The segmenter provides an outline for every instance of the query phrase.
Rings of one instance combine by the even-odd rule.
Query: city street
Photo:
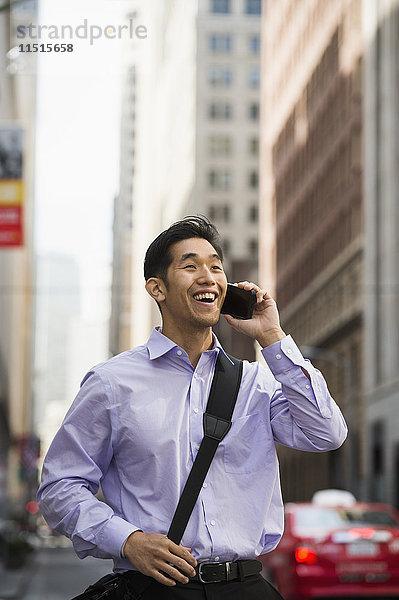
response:
[[[112,561],[95,559],[90,557],[80,560],[75,554],[72,547],[44,548],[37,550],[30,565],[26,568],[22,576],[21,570],[16,570],[14,574],[7,572],[8,579],[14,578],[15,584],[9,581],[5,595],[3,595],[3,586],[0,582],[0,600],[7,599],[22,600],[69,600],[83,591],[87,586],[112,570]]]

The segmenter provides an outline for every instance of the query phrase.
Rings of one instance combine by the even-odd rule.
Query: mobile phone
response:
[[[256,294],[255,290],[247,290],[240,288],[234,284],[228,283],[227,286],[227,290],[224,302],[221,309],[221,313],[230,315],[238,319],[251,319],[256,302]]]

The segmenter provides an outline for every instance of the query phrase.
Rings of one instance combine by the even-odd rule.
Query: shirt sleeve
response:
[[[106,389],[100,376],[96,373],[90,372],[84,379],[80,390],[55,437],[45,458],[42,473],[42,478],[37,497],[42,514],[51,527],[70,538],[79,557],[83,558],[88,555],[103,558],[119,557],[122,545],[128,536],[139,528],[116,515],[110,506],[96,497],[102,477],[107,470],[113,456],[111,414],[110,405]]]
[[[275,441],[282,444],[299,450],[318,451],[332,450],[341,446],[347,435],[347,428],[343,415],[328,391],[327,385],[321,373],[307,360],[303,356],[290,335],[282,340],[263,349],[262,353],[276,381],[274,392],[271,397],[270,414],[272,428]],[[303,368],[309,375],[310,379],[304,374]]]

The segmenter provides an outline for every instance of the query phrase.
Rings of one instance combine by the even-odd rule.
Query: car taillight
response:
[[[316,564],[318,560],[316,553],[313,548],[304,546],[299,546],[295,551],[295,559],[297,563],[305,564],[310,565]]]

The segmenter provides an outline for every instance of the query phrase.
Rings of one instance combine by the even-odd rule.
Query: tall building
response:
[[[364,448],[363,360],[364,336],[363,274],[364,260],[363,170],[362,138],[364,133],[362,108],[364,43],[361,0],[288,0],[284,2],[264,2],[263,23],[261,117],[260,277],[264,284],[275,289],[283,326],[325,374],[331,391],[344,412],[350,428],[350,436],[341,449],[322,455],[280,450],[283,486],[286,500],[307,500],[315,490],[325,487],[343,487],[359,494],[364,492],[364,465],[361,458]]]
[[[0,202],[2,213],[0,228],[4,234],[5,220],[8,214],[11,223],[17,213],[21,217],[20,230],[23,236],[16,239],[6,235],[0,235],[0,441],[0,517],[7,513],[8,508],[19,509],[29,493],[29,487],[35,483],[34,457],[37,452],[36,441],[32,433],[31,387],[33,286],[33,254],[32,249],[34,140],[36,75],[35,71],[36,55],[18,52],[16,26],[34,22],[37,8],[34,0],[27,0],[10,7],[2,6],[0,13],[0,88],[1,172]],[[16,184],[15,177],[4,166],[9,149],[3,144],[8,131],[22,138],[21,182]],[[4,211],[11,189],[20,189],[21,196],[11,198],[14,205],[11,210]],[[12,179],[11,185],[6,181]]]
[[[127,61],[126,66],[123,70],[121,120],[120,145],[120,182],[119,193],[114,202],[113,241],[113,265],[112,269],[111,310],[109,330],[109,354],[114,355],[129,348],[131,343],[132,277],[132,216],[134,164],[136,148],[135,108],[136,98],[135,82],[136,78],[134,65]]]
[[[215,223],[221,233],[225,258],[225,267],[230,281],[250,280],[257,281],[258,237],[259,143],[260,43],[260,24],[261,2],[252,0],[206,1],[199,2],[197,22],[197,56],[196,151],[195,164],[196,178],[194,192],[187,212],[205,214]],[[237,333],[222,320],[215,330],[227,349],[238,356],[250,359],[256,358],[252,339]]]
[[[127,164],[122,157],[123,179],[129,172],[130,198],[121,204],[131,203],[132,245],[132,259],[130,340],[133,345],[144,342],[154,324],[159,323],[159,313],[145,293],[142,266],[145,249],[161,229],[187,214],[206,214],[221,231],[229,280],[256,279],[257,266],[258,194],[260,0],[198,0],[190,2],[168,0],[162,3],[131,1],[131,11],[137,23],[144,24],[151,33],[147,40],[135,40],[131,43],[126,73],[134,73],[134,99],[130,99],[130,110],[134,112],[134,122],[129,116],[129,110],[123,110],[122,132],[134,138],[133,160]],[[253,343],[222,328],[217,332],[231,352],[250,358],[254,355]],[[115,287],[115,291],[129,288],[128,278],[124,277]],[[114,265],[119,277],[122,272],[117,258]],[[127,145],[122,153],[127,158],[129,151]],[[114,295],[113,312],[119,300]],[[118,345],[113,344],[112,352],[118,351]],[[115,224],[119,220],[115,210]],[[129,87],[127,76],[125,90]],[[122,213],[119,202],[117,210]]]
[[[365,140],[364,173],[365,221],[364,316],[364,373],[366,444],[364,456],[364,467],[367,482],[366,491],[370,498],[390,502],[399,508],[399,420],[397,409],[399,394],[399,248],[399,176],[398,167],[399,145],[399,74],[398,67],[399,45],[399,2],[395,0],[380,2],[363,0],[363,19],[366,43],[364,61],[364,134]]]
[[[195,34],[197,3],[168,0],[161,3],[156,0],[131,0],[125,23],[133,22],[145,28],[149,35],[127,41],[123,53],[125,60],[122,92],[121,159],[120,193],[115,203],[114,218],[114,250],[112,303],[110,329],[110,349],[112,354],[141,343],[146,339],[153,325],[159,322],[159,314],[144,289],[143,262],[146,248],[163,227],[180,218],[192,193],[195,180],[194,158],[195,154],[195,68],[196,38]]]

